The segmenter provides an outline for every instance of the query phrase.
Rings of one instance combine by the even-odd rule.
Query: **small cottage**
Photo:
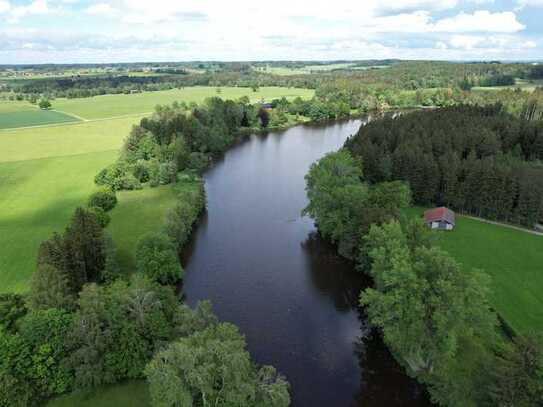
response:
[[[424,222],[432,229],[446,230],[450,230],[454,229],[455,225],[455,213],[451,210],[445,207],[440,207],[425,211],[424,216]]]

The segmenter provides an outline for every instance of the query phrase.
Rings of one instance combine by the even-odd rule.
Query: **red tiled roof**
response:
[[[439,221],[445,221],[455,226],[455,215],[453,211],[445,207],[440,207],[425,211],[424,216],[425,222],[427,223]]]

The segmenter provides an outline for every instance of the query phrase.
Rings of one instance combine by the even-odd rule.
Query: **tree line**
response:
[[[395,180],[403,180],[409,183],[415,204],[435,204],[449,206],[459,211],[490,219],[520,224],[531,227],[543,219],[543,126],[542,121],[528,121],[506,114],[499,105],[486,107],[462,106],[406,114],[394,119],[386,118],[369,123],[346,143],[347,148],[364,162],[366,179],[371,183]]]
[[[312,166],[306,177],[306,181],[309,203],[304,212],[313,217],[320,233],[336,244],[340,254],[356,261],[358,269],[372,276],[374,284],[360,293],[360,302],[371,325],[380,330],[384,341],[396,359],[410,375],[426,385],[433,401],[444,406],[538,406],[543,398],[543,336],[538,333],[514,336],[511,340],[500,330],[496,315],[489,305],[489,281],[485,273],[475,270],[467,273],[450,255],[436,246],[435,236],[421,220],[402,216],[404,210],[410,203],[410,188],[403,181],[368,182],[362,160],[344,149],[327,155]]]

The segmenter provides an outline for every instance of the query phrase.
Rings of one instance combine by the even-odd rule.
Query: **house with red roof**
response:
[[[437,208],[431,209],[424,212],[424,221],[426,225],[432,229],[445,230],[453,230],[455,226],[455,213],[451,210],[445,207],[441,207]]]

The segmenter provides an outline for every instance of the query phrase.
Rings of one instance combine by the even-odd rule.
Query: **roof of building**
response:
[[[438,208],[431,209],[424,212],[424,220],[428,223],[432,222],[445,221],[455,226],[455,213],[451,210],[445,207],[440,207]]]

